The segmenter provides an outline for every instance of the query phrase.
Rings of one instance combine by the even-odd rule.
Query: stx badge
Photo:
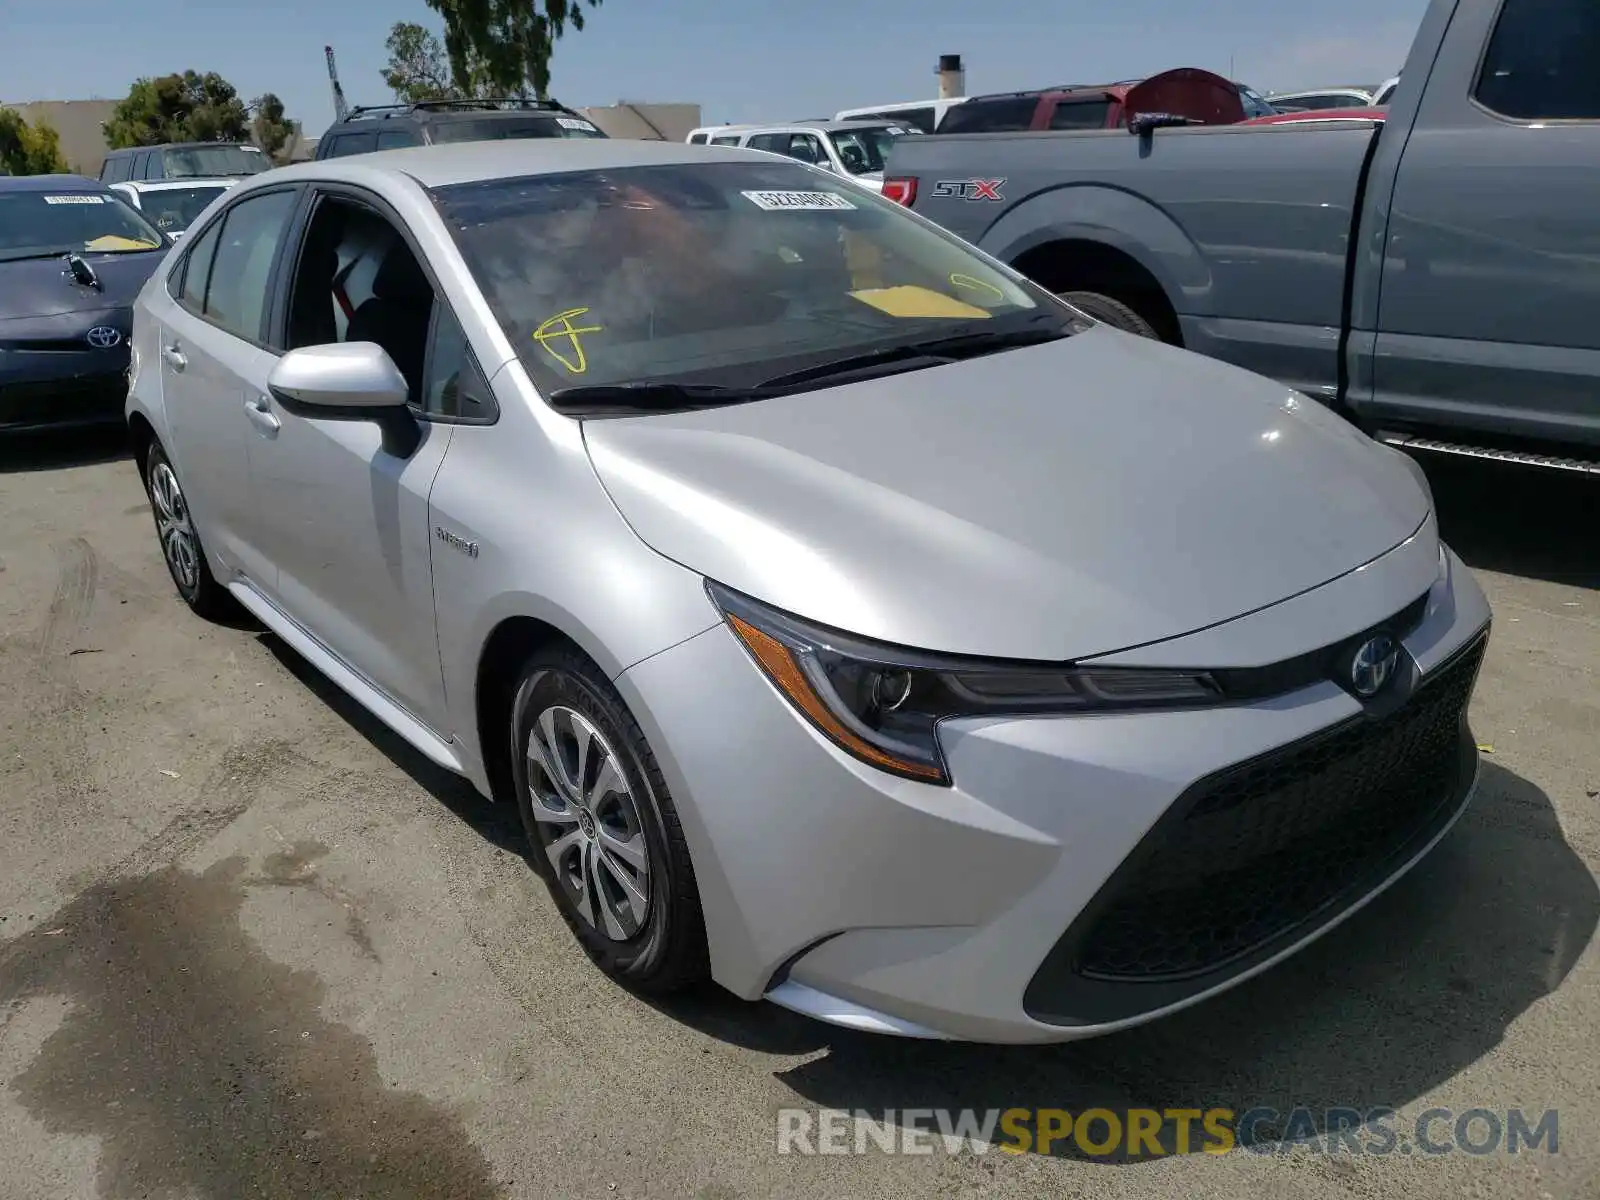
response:
[[[958,198],[970,201],[1003,201],[1001,189],[1007,180],[1002,179],[973,179],[936,181],[933,191],[935,197]]]

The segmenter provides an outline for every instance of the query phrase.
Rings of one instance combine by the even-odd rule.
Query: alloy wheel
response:
[[[636,800],[613,748],[592,722],[570,707],[557,705],[544,709],[532,724],[527,746],[527,774],[532,813],[540,831],[542,846],[556,877],[582,920],[613,942],[627,942],[643,929],[650,911],[650,857]]]
[[[199,547],[188,509],[175,474],[168,463],[161,461],[155,464],[150,473],[149,491],[164,556],[180,589],[190,593],[198,586],[200,579]]]

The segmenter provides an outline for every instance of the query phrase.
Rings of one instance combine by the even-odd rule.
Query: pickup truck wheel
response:
[[[1058,297],[1097,321],[1129,333],[1159,341],[1160,335],[1152,324],[1127,304],[1104,294],[1085,291],[1060,292]]]

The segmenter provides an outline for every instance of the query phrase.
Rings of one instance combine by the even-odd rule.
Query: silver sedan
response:
[[[1102,326],[914,214],[802,164],[755,152],[622,140],[434,146],[298,165],[245,180],[207,212],[138,298],[128,413],[164,556],[180,596],[203,617],[240,604],[419,751],[519,812],[555,904],[598,966],[631,988],[661,993],[701,978],[847,1026],[918,1036],[1025,1042],[1088,1037],[1182,1008],[1267,968],[1364,905],[1441,839],[1469,799],[1478,765],[1465,718],[1491,617],[1479,588],[1439,539],[1427,484],[1413,464],[1282,385]]]

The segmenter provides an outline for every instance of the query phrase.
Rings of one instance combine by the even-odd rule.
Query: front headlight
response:
[[[905,777],[937,784],[949,784],[936,733],[937,724],[945,718],[984,715],[1024,715],[1206,706],[1224,701],[1223,691],[1210,673],[1122,668],[1092,668],[961,658],[872,643],[806,622],[708,581],[708,592],[747,651],[789,702],[837,746],[868,764]]]

